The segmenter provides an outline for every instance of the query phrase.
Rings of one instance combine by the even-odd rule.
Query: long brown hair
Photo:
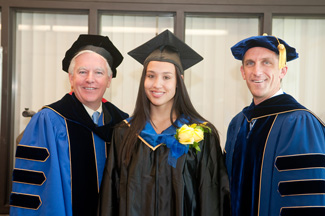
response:
[[[131,126],[124,135],[122,143],[125,143],[123,151],[125,155],[126,162],[129,163],[132,156],[132,153],[136,147],[138,134],[143,130],[147,121],[151,122],[150,113],[150,101],[147,97],[144,88],[144,83],[145,81],[147,68],[150,61],[146,63],[145,62],[140,81],[138,93],[135,108],[130,121]],[[191,124],[196,123],[208,122],[207,124],[212,130],[213,135],[219,140],[218,132],[216,128],[199,114],[194,107],[191,101],[188,93],[183,79],[181,75],[182,73],[181,69],[175,65],[177,81],[176,87],[176,91],[171,111],[170,112],[170,119],[171,123],[175,126],[173,120],[173,111],[175,111],[177,119],[183,114]]]

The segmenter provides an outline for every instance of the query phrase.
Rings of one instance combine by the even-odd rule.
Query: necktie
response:
[[[99,112],[97,111],[95,111],[92,116],[93,121],[97,126],[99,117]]]

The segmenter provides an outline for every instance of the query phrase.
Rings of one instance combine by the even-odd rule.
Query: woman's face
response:
[[[145,80],[144,83],[144,87],[146,95],[151,103],[151,107],[171,109],[173,104],[174,98],[176,91],[177,79],[176,74],[176,70],[174,64],[167,62],[154,61],[150,61],[147,67]]]

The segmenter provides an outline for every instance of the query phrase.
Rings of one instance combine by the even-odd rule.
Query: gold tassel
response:
[[[279,43],[279,45],[277,47],[279,51],[279,69],[281,69],[286,66],[286,49],[284,45]]]
[[[279,42],[278,38],[274,36],[278,42],[279,45],[277,46],[279,53],[279,69],[281,69],[286,66],[286,49],[284,45]],[[264,36],[268,36],[265,32],[263,35]]]

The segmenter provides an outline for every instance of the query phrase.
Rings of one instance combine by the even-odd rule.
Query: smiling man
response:
[[[230,180],[231,192],[232,215],[237,216],[243,215],[247,216],[290,215],[325,215],[325,180],[325,127],[323,122],[310,111],[300,104],[291,96],[283,92],[281,85],[281,81],[285,76],[288,70],[285,62],[298,58],[298,53],[284,41],[276,37],[264,35],[252,37],[242,40],[231,48],[232,53],[235,58],[242,61],[241,73],[253,97],[252,103],[233,118],[228,128],[227,139],[225,148],[226,164]]]
[[[33,215],[59,216],[86,215],[96,215],[98,194],[101,183],[105,163],[108,153],[108,145],[111,140],[113,128],[116,124],[129,116],[109,102],[103,99],[103,95],[110,84],[112,78],[116,76],[116,67],[122,62],[123,58],[119,51],[107,37],[96,35],[81,35],[67,52],[62,62],[63,70],[69,73],[69,78],[72,92],[66,95],[60,100],[48,106],[44,106],[42,110],[33,116],[25,131],[20,143],[17,147],[15,168],[13,172],[13,186],[10,198],[11,209],[9,214],[26,216]]]

